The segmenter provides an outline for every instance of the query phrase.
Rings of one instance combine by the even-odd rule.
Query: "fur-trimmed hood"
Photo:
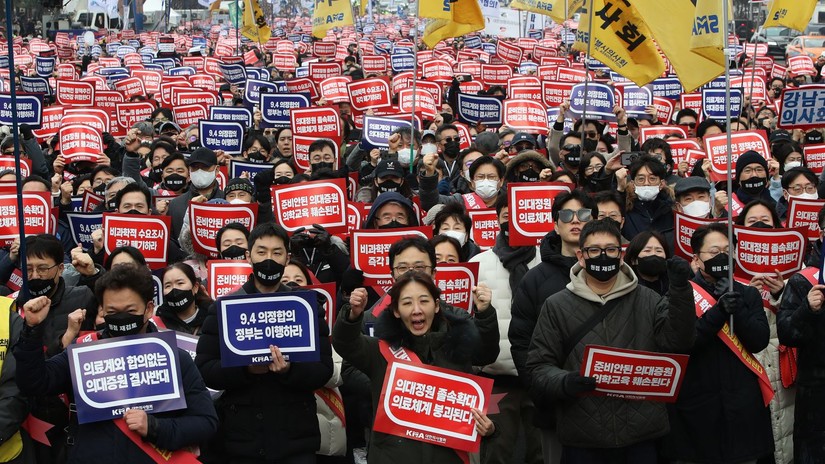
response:
[[[470,363],[475,351],[480,348],[481,339],[477,327],[468,313],[445,303],[439,300],[440,310],[435,316],[430,330],[427,334],[420,336],[413,335],[404,325],[400,318],[395,317],[393,311],[388,308],[381,313],[375,325],[375,337],[385,341],[395,348],[402,346],[413,350],[421,357],[423,362],[427,363],[431,352],[441,351],[450,362],[458,364]]]
[[[544,168],[555,169],[553,162],[535,150],[524,150],[512,158],[507,164],[507,166],[505,178],[510,181],[514,181],[518,166],[524,162],[529,161],[533,161]]]

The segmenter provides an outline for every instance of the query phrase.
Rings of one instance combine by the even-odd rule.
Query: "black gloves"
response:
[[[321,225],[314,224],[308,231],[306,228],[302,227],[296,230],[290,240],[291,245],[293,249],[316,248],[322,250],[322,251],[327,250],[331,243],[331,235]]]
[[[331,243],[331,237],[328,231],[323,227],[314,223],[312,227],[308,232],[314,234],[314,244],[318,247],[322,249],[326,249]]]
[[[340,286],[341,292],[346,295],[350,294],[354,289],[364,286],[364,276],[363,271],[353,268],[351,268],[346,270],[343,274]]]
[[[688,285],[692,272],[692,271],[687,261],[679,257],[675,256],[667,261],[668,278],[671,284],[674,284],[680,287]]]
[[[725,294],[731,289],[730,280],[726,277],[722,277],[724,278],[717,279],[715,286],[714,285],[713,295],[718,299]]]
[[[724,294],[718,301],[718,305],[722,311],[727,314],[732,315],[739,311],[743,307],[743,302],[740,293],[735,291],[733,291]]]
[[[27,124],[24,123],[19,126],[19,130],[21,135],[22,135],[25,140],[29,140],[33,138],[34,136],[32,128]]]
[[[255,199],[260,204],[267,204],[272,202],[271,187],[274,182],[274,170],[270,169],[257,173],[253,179],[253,183],[255,188]]]
[[[596,377],[585,377],[577,372],[570,372],[563,378],[563,389],[566,394],[572,397],[578,396],[596,390]]]

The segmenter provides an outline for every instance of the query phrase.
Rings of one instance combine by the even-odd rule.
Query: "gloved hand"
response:
[[[102,140],[107,149],[112,147],[116,145],[117,143],[116,139],[111,134],[107,132],[103,132],[102,135]]]
[[[667,265],[668,277],[671,284],[676,284],[679,286],[683,286],[687,285],[692,274],[690,266],[688,262],[680,257],[674,256],[667,261]]]
[[[566,394],[570,396],[579,396],[592,391],[596,389],[596,377],[585,377],[577,372],[570,372],[564,377],[563,384],[563,389]]]
[[[313,224],[311,230],[310,228],[308,232],[315,235],[313,241],[316,247],[323,249],[326,249],[331,243],[331,238],[330,234],[324,227],[317,224]]]
[[[357,288],[364,286],[364,276],[363,271],[353,268],[351,268],[346,270],[343,274],[340,286],[340,288],[343,294],[349,294]]]
[[[735,291],[724,294],[718,301],[718,305],[726,314],[733,315],[739,311],[743,307],[743,302],[740,293]]]
[[[717,280],[713,291],[713,295],[718,299],[723,295],[727,293],[730,289],[730,280],[726,277]]]
[[[272,203],[271,188],[274,181],[274,170],[265,170],[256,174],[253,180],[253,184],[255,188],[255,199],[260,204]]]
[[[29,140],[33,138],[34,136],[32,128],[27,124],[24,123],[19,126],[20,134],[22,135],[25,140]]]
[[[313,243],[313,239],[309,236],[305,228],[302,227],[295,230],[290,240],[290,244],[293,250],[296,249],[302,249],[311,247]]]

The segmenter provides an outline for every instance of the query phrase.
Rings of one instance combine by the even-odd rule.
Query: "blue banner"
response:
[[[579,119],[585,111],[588,119],[615,121],[615,116],[612,112],[615,105],[615,96],[613,92],[613,88],[605,84],[593,83],[587,83],[587,91],[585,94],[585,85],[584,83],[573,86],[570,101],[570,112]]]
[[[108,76],[114,74],[125,74],[129,75],[130,73],[129,69],[124,67],[110,67],[106,68],[100,68],[94,73],[103,76]]]
[[[206,47],[207,45],[207,39],[204,37],[193,37],[192,46],[195,47]]]
[[[140,41],[137,39],[129,39],[127,42],[129,46],[136,48],[136,49],[140,47],[141,45]]]
[[[413,53],[413,51],[412,47],[398,46],[394,46],[392,49],[392,53],[393,55],[398,54],[408,54]]]
[[[272,165],[267,163],[259,163],[243,161],[232,159],[231,158],[229,166],[229,179],[238,178],[245,172],[249,174],[249,179],[252,180],[258,173],[263,171],[272,170]]]
[[[219,66],[225,80],[231,84],[240,85],[244,83],[247,78],[246,71],[245,67],[241,64],[230,64],[221,63]]]
[[[247,128],[252,126],[252,112],[249,108],[243,107],[211,106],[209,107],[209,120],[220,121],[238,122]]]
[[[137,52],[136,48],[131,46],[120,46],[117,52],[117,57],[121,59],[122,59],[128,54]]]
[[[391,66],[393,71],[396,72],[411,71],[415,69],[416,63],[416,56],[411,53],[404,53],[402,54],[393,54],[391,57]]]
[[[634,84],[628,84],[622,88],[622,104],[628,116],[643,119],[651,119],[652,116],[646,112],[646,107],[653,105],[653,93],[649,86],[639,87]]]
[[[495,55],[497,48],[496,44],[487,42],[485,42],[481,44],[481,48],[483,51],[492,55]]]
[[[186,409],[186,403],[181,378],[175,331],[166,331],[146,334],[111,338],[92,342],[72,344],[67,348],[74,397],[77,408],[78,422],[82,424],[115,419],[123,416],[126,410],[134,408],[153,413]]]
[[[42,101],[40,95],[34,94],[30,95],[16,94],[16,107],[12,106],[11,96],[8,94],[0,94],[0,123],[10,126],[12,125],[13,117],[16,113],[18,124],[27,124],[31,126],[35,129],[41,125],[42,113]]]
[[[147,65],[152,63],[154,59],[154,54],[150,53],[141,53],[140,55],[142,64]],[[158,67],[162,68],[162,65]]]
[[[303,66],[295,68],[295,76],[296,78],[300,78],[309,77],[309,67],[307,66]]]
[[[84,197],[82,196],[73,196],[72,198],[71,196],[70,211],[73,212],[82,212],[83,210],[83,203]]]
[[[287,40],[288,40],[294,43],[300,42],[302,37],[301,34],[291,34],[287,36]]]
[[[72,238],[76,244],[81,246],[85,250],[91,250],[93,247],[93,241],[91,236],[94,231],[102,228],[102,212],[70,212],[65,214],[69,223],[69,228]]]
[[[394,118],[371,116],[364,116],[362,135],[362,146],[365,148],[389,148],[388,140],[393,131],[400,127],[409,128],[411,121]]]
[[[0,55],[0,68],[4,69],[9,68],[10,64],[10,59],[8,54],[4,55]]]
[[[268,93],[276,93],[278,89],[275,84],[265,81],[253,79],[247,79],[244,94],[244,101],[251,106],[254,106],[260,104],[260,95]]]
[[[666,78],[659,78],[653,81],[650,85],[652,86],[653,94],[656,97],[661,97],[676,100],[678,100],[683,92],[682,86],[678,78],[674,77],[670,77]]]
[[[121,42],[111,42],[106,44],[106,46],[107,54],[112,55],[116,55],[118,50],[121,46]]]
[[[158,64],[150,63],[145,63],[144,65],[144,69],[150,70],[154,70],[162,72],[166,71],[165,70],[163,66]]]
[[[170,70],[174,68],[175,68],[176,64],[175,60],[171,58],[156,58],[153,60],[153,64],[160,65],[162,66],[164,70]]]
[[[538,64],[533,62],[528,61],[520,64],[518,69],[518,73],[523,75],[534,74],[536,73],[538,68]]]
[[[495,97],[489,97],[472,95],[463,93],[458,93],[458,116],[461,121],[467,124],[475,125],[481,123],[491,126],[497,126],[502,124],[502,117],[503,105],[501,100]]]
[[[474,49],[478,49],[482,47],[481,37],[477,36],[469,36],[471,37],[466,37],[464,41],[465,48]]]
[[[241,123],[220,121],[201,120],[199,123],[199,140],[204,147],[217,151],[220,150],[230,154],[239,154],[242,152],[244,129]]]
[[[260,106],[262,113],[263,122],[266,127],[289,127],[291,123],[290,120],[290,110],[293,108],[306,108],[310,106],[310,100],[307,94],[300,93],[296,94],[262,94],[260,98]]]
[[[388,41],[377,41],[374,46],[374,50],[377,55],[387,55],[391,54],[392,47],[392,43]]]
[[[115,74],[111,74],[106,76],[107,84],[111,85],[120,80],[125,79],[130,77],[132,76],[130,74],[118,73]]]
[[[724,75],[718,77],[707,83],[702,86],[701,89],[725,89],[727,81]]]
[[[706,118],[724,121],[729,117],[736,117],[741,114],[743,98],[743,89],[738,87],[730,88],[730,100],[729,105],[726,100],[726,89],[702,89],[702,110]],[[729,106],[729,115],[726,113]]]
[[[27,93],[52,95],[52,92],[48,80],[42,77],[34,77],[20,76],[21,87],[23,91]]]
[[[265,81],[271,81],[271,75],[268,69],[265,69],[253,67],[247,67],[246,70],[247,78],[251,79],[255,79]],[[286,84],[282,82],[274,83],[285,90],[279,90],[279,92],[286,92]]]
[[[271,363],[270,345],[277,346],[288,362],[316,362],[320,360],[319,343],[318,339],[317,294],[311,291],[295,291],[291,292],[257,295],[245,295],[222,297],[216,302],[218,307],[221,365],[225,367],[242,366]]]
[[[173,76],[188,76],[196,74],[195,68],[186,66],[182,66],[180,67],[176,67],[168,70],[168,75]]]
[[[35,71],[38,76],[46,78],[51,77],[54,71],[56,62],[56,57],[44,57],[38,56],[35,60]]]

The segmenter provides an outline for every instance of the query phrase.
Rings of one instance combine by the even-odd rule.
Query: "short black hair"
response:
[[[175,146],[163,139],[156,139],[151,143],[150,148],[150,156],[152,156],[157,148],[162,148],[167,151],[171,156],[175,151]]]
[[[624,262],[630,263],[637,259],[642,250],[646,247],[647,242],[652,238],[655,238],[662,246],[665,252],[666,258],[671,258],[672,254],[667,240],[660,232],[653,230],[646,230],[639,233],[629,242],[625,252]]]
[[[39,183],[45,186],[50,193],[52,187],[51,182],[40,176],[32,174],[24,178],[21,183],[21,188],[30,183]]]
[[[802,167],[796,167],[784,173],[781,179],[781,185],[783,189],[788,189],[791,183],[800,176],[804,176],[808,180],[817,188],[819,184],[819,179],[813,172],[806,168]]]
[[[120,190],[116,193],[115,198],[115,207],[117,210],[120,206],[123,196],[129,193],[136,192],[140,192],[145,196],[149,209],[152,210],[152,196],[150,191],[145,185],[134,182],[126,185]]]
[[[220,246],[221,238],[224,233],[229,230],[235,230],[241,232],[246,238],[249,245],[250,231],[246,227],[241,224],[237,222],[226,223],[216,234],[215,237],[216,248],[220,251]]]
[[[182,161],[186,166],[186,161],[183,155],[177,152],[172,153],[163,160],[159,166],[164,171],[172,162],[177,161]]]
[[[567,139],[570,138],[576,138],[580,140],[582,136],[580,132],[572,131],[565,133],[561,138],[559,144],[559,148],[560,148],[564,147],[567,143]],[[575,145],[577,145],[581,144],[581,142],[580,142]]]
[[[310,154],[315,151],[323,150],[325,148],[330,148],[334,156],[336,153],[336,147],[333,141],[329,139],[325,138],[319,138],[312,142],[309,147],[307,153]]]
[[[728,237],[728,228],[726,223],[718,222],[712,222],[698,227],[694,232],[690,240],[691,247],[694,254],[697,254],[704,244],[706,238],[710,233],[717,232],[722,234]]]
[[[78,194],[78,190],[82,183],[86,181],[92,182],[92,178],[91,174],[82,174],[72,179],[71,183],[72,183],[73,194],[76,195]]]
[[[499,160],[491,156],[484,155],[480,157],[473,161],[469,168],[469,173],[472,180],[476,172],[481,166],[489,164],[494,166],[497,171],[498,175],[500,179],[504,178],[506,170],[505,165]]]
[[[597,205],[589,195],[580,190],[577,189],[570,192],[565,192],[558,195],[553,202],[551,211],[552,217],[554,222],[558,222],[559,217],[559,213],[563,208],[565,204],[573,200],[579,201],[584,209],[589,209],[593,210],[593,215],[597,215]]]
[[[505,194],[503,195],[499,195],[496,201],[495,206],[497,216],[499,216],[504,208],[507,207],[509,208],[509,201],[508,196],[509,195]]]
[[[108,270],[112,268],[112,263],[115,257],[121,254],[126,254],[130,256],[135,262],[142,266],[146,266],[146,261],[141,251],[136,248],[132,246],[122,246],[114,249],[107,258],[104,264],[104,268]]]
[[[270,152],[272,147],[270,143],[268,138],[263,135],[259,133],[251,133],[244,141],[243,147],[243,151],[248,151],[254,144],[257,141],[265,151]]]
[[[618,206],[622,217],[624,217],[626,212],[626,205],[623,196],[616,191],[612,190],[608,190],[606,191],[601,191],[594,194],[592,197],[597,209],[599,203],[610,203],[608,202],[616,203]]]
[[[435,215],[433,222],[433,231],[434,235],[438,235],[440,227],[448,218],[452,217],[457,219],[464,225],[468,235],[471,229],[472,222],[463,204],[455,202],[450,202],[445,204],[443,208]]]
[[[664,163],[672,167],[673,161],[671,148],[668,142],[663,139],[656,137],[647,139],[641,146],[640,150],[649,154],[653,151],[658,149],[662,149],[664,153],[665,157]]]
[[[717,127],[722,133],[726,133],[726,127],[719,122],[713,119],[706,119],[698,124],[696,128],[696,136],[699,138],[703,138],[707,130],[711,127]]]
[[[415,236],[413,237],[405,237],[391,245],[388,253],[389,255],[389,263],[390,269],[393,269],[396,256],[409,248],[415,248],[422,252],[426,253],[429,257],[431,266],[435,266],[436,262],[435,251],[434,247],[424,238],[420,236]]]
[[[448,130],[455,130],[453,131],[459,132],[458,127],[452,124],[443,124],[437,128],[435,132],[437,140],[441,141],[441,135],[443,131]]]
[[[48,234],[28,235],[25,242],[27,258],[32,257],[43,259],[51,258],[56,264],[62,264],[64,260],[64,248],[61,242],[54,235]]]
[[[585,244],[588,237],[598,233],[602,233],[610,235],[616,238],[618,244],[622,244],[622,236],[617,223],[613,220],[609,218],[605,218],[603,219],[597,219],[587,222],[582,229],[579,241],[579,247],[582,248]]]
[[[117,169],[110,166],[104,165],[97,166],[91,171],[90,176],[92,182],[98,174],[102,172],[113,176],[114,177],[120,176],[121,172]]]
[[[151,272],[146,266],[137,266],[130,264],[120,264],[113,267],[99,278],[95,284],[95,295],[99,303],[103,306],[103,295],[106,290],[122,290],[126,289],[131,290],[138,294],[143,302],[146,303],[153,300],[154,294],[154,283]]]
[[[738,225],[743,226],[745,225],[746,217],[751,209],[757,206],[762,206],[768,209],[771,215],[774,229],[782,227],[782,222],[776,210],[776,206],[774,203],[770,203],[762,199],[755,199],[745,205],[740,213],[736,218],[734,222]]]
[[[248,249],[251,250],[256,241],[264,237],[279,237],[283,242],[287,252],[289,252],[290,246],[289,236],[286,230],[281,225],[271,222],[259,224],[253,228],[248,237]]]
[[[442,243],[448,243],[454,247],[457,250],[458,262],[465,262],[466,260],[465,254],[460,243],[455,238],[445,235],[438,234],[433,236],[429,241],[429,242],[433,249]]]
[[[675,121],[678,125],[678,122],[682,117],[687,116],[693,117],[697,122],[699,118],[697,113],[695,110],[688,108],[682,108],[676,115]]]
[[[667,169],[663,163],[651,155],[645,154],[636,159],[630,166],[629,171],[629,180],[632,180],[641,169],[645,167],[654,175],[660,178],[660,180],[665,180],[667,176]]]

